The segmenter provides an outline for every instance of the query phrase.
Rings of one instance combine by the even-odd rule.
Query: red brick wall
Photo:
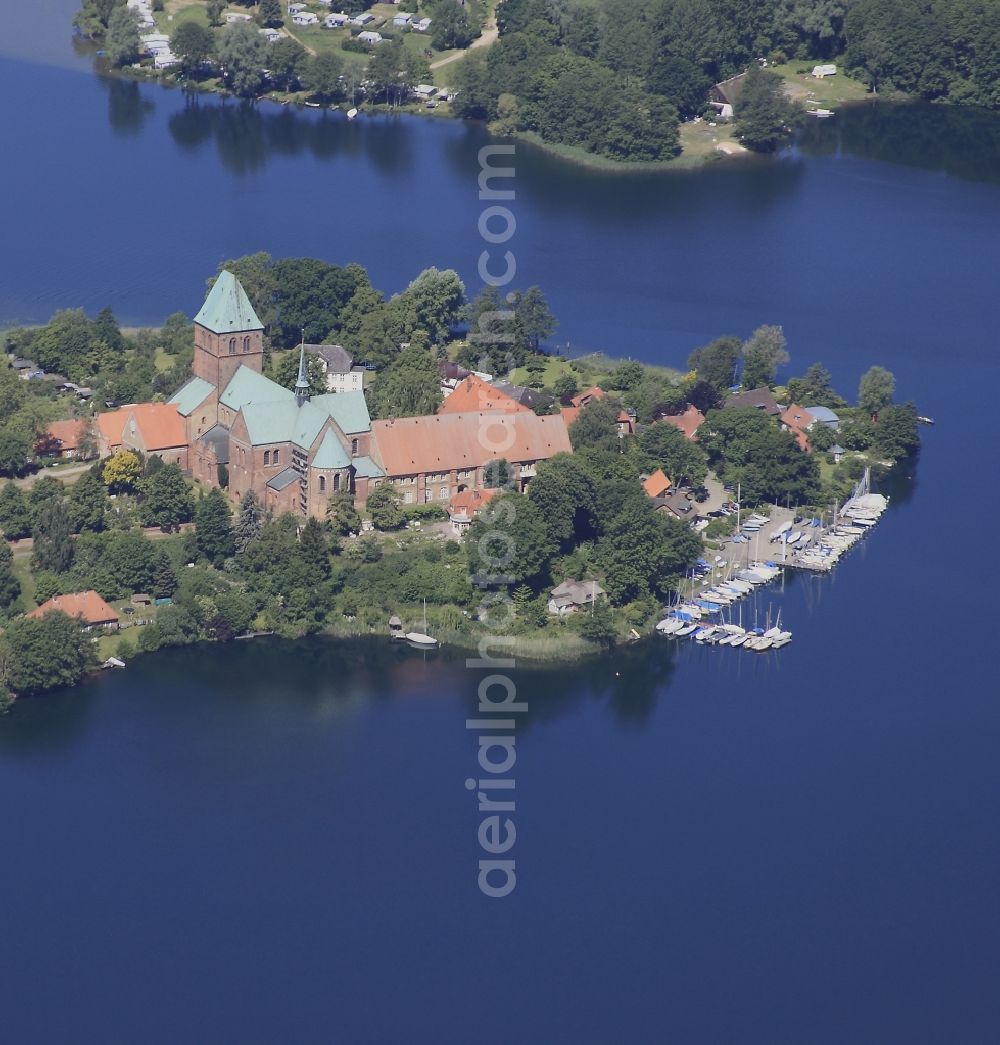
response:
[[[243,364],[261,374],[263,355],[263,331],[256,331],[217,335],[196,323],[193,369],[195,375],[209,382],[220,390],[227,385],[238,368]]]

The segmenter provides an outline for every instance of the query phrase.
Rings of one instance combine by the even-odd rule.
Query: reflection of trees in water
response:
[[[332,159],[339,154],[365,157],[384,173],[396,176],[408,174],[412,167],[413,129],[411,121],[367,116],[351,124],[342,114],[325,110],[316,113],[302,112],[291,106],[269,106],[244,102],[220,102],[202,95],[189,94],[183,108],[173,113],[168,120],[168,129],[174,140],[185,149],[196,150],[209,141],[214,142],[223,165],[234,173],[243,174],[261,170],[273,156],[292,157],[307,153],[318,159]]]
[[[108,104],[109,124],[116,132],[125,135],[137,134],[148,116],[153,112],[155,107],[152,101],[145,97],[138,83],[118,77],[101,77],[100,81],[108,91]]]
[[[930,170],[941,171],[969,180],[1000,183],[1000,114],[984,110],[942,105],[891,103],[878,103],[841,107],[831,120],[808,120],[800,135],[799,146],[812,155],[828,155],[840,150],[866,158]]]

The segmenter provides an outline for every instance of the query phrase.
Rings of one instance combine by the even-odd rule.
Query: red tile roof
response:
[[[454,495],[449,503],[448,511],[450,516],[463,516],[471,520],[501,491],[494,489],[485,489],[483,490],[466,490]]]
[[[111,448],[121,445],[124,431],[134,418],[138,435],[147,452],[151,452],[187,446],[187,439],[184,422],[175,404],[161,403],[146,403],[127,406],[107,413],[99,414],[96,419],[102,436]]]
[[[791,404],[782,414],[780,420],[791,429],[796,430],[806,430],[814,423],[815,419],[809,411],[795,404]]]
[[[671,481],[661,469],[656,469],[643,483],[643,487],[648,496],[652,498],[662,497],[672,485]]]
[[[598,386],[594,385],[572,397],[571,402],[572,406],[576,408],[580,408],[584,406],[591,400],[604,398],[607,394],[603,389]]]
[[[118,622],[118,616],[115,610],[93,589],[82,592],[55,596],[26,615],[31,618],[40,618],[51,611],[61,611],[72,617],[81,617],[88,625],[97,625]]]
[[[491,461],[503,458],[513,463],[532,462],[547,459],[558,453],[572,451],[564,419],[559,415],[537,416],[533,412],[493,413],[476,411],[464,413],[372,421],[372,429],[378,460],[388,476],[404,476],[480,467]]]
[[[529,408],[521,404],[511,397],[483,380],[473,373],[456,385],[455,390],[444,400],[438,410],[439,415],[480,411],[493,412],[531,412]]]
[[[87,425],[85,421],[77,419],[70,419],[53,422],[46,427],[46,434],[53,439],[58,441],[62,450],[67,451],[78,449],[80,439],[86,430]]]
[[[668,423],[679,429],[687,439],[694,440],[695,434],[705,419],[701,411],[690,403],[683,414],[675,415],[669,415],[662,418],[664,422]]]

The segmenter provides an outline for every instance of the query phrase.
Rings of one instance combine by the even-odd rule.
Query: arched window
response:
[[[250,350],[250,336],[245,336],[243,340],[243,352],[247,354]]]
[[[236,338],[231,338],[229,342],[229,354],[232,355],[236,353]]]
[[[351,450],[352,456],[357,456],[359,448],[359,439],[352,439]]]
[[[335,473],[333,480],[333,492],[339,492],[341,488],[341,477],[340,473]]]
[[[277,449],[273,451],[272,460],[272,465],[277,465],[279,462],[279,452]]]
[[[269,467],[270,463],[270,451],[265,450],[264,453],[264,465]]]
[[[319,478],[319,486],[320,492],[325,492],[326,486],[326,477],[322,475]]]

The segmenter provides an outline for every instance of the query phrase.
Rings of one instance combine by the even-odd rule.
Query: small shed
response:
[[[843,447],[838,444],[834,444],[828,451],[833,459],[835,464],[839,464],[846,451]]]
[[[134,605],[139,606],[150,606],[153,601],[151,595],[144,593],[138,593],[131,596],[130,602]]]
[[[358,39],[365,43],[373,45],[380,43],[383,39],[380,33],[373,31],[365,31],[358,34]]]
[[[815,78],[826,78],[837,74],[837,66],[834,64],[820,64],[813,67],[811,75]]]
[[[308,26],[318,24],[319,20],[317,15],[311,12],[301,12],[292,16],[293,24],[300,26]]]

